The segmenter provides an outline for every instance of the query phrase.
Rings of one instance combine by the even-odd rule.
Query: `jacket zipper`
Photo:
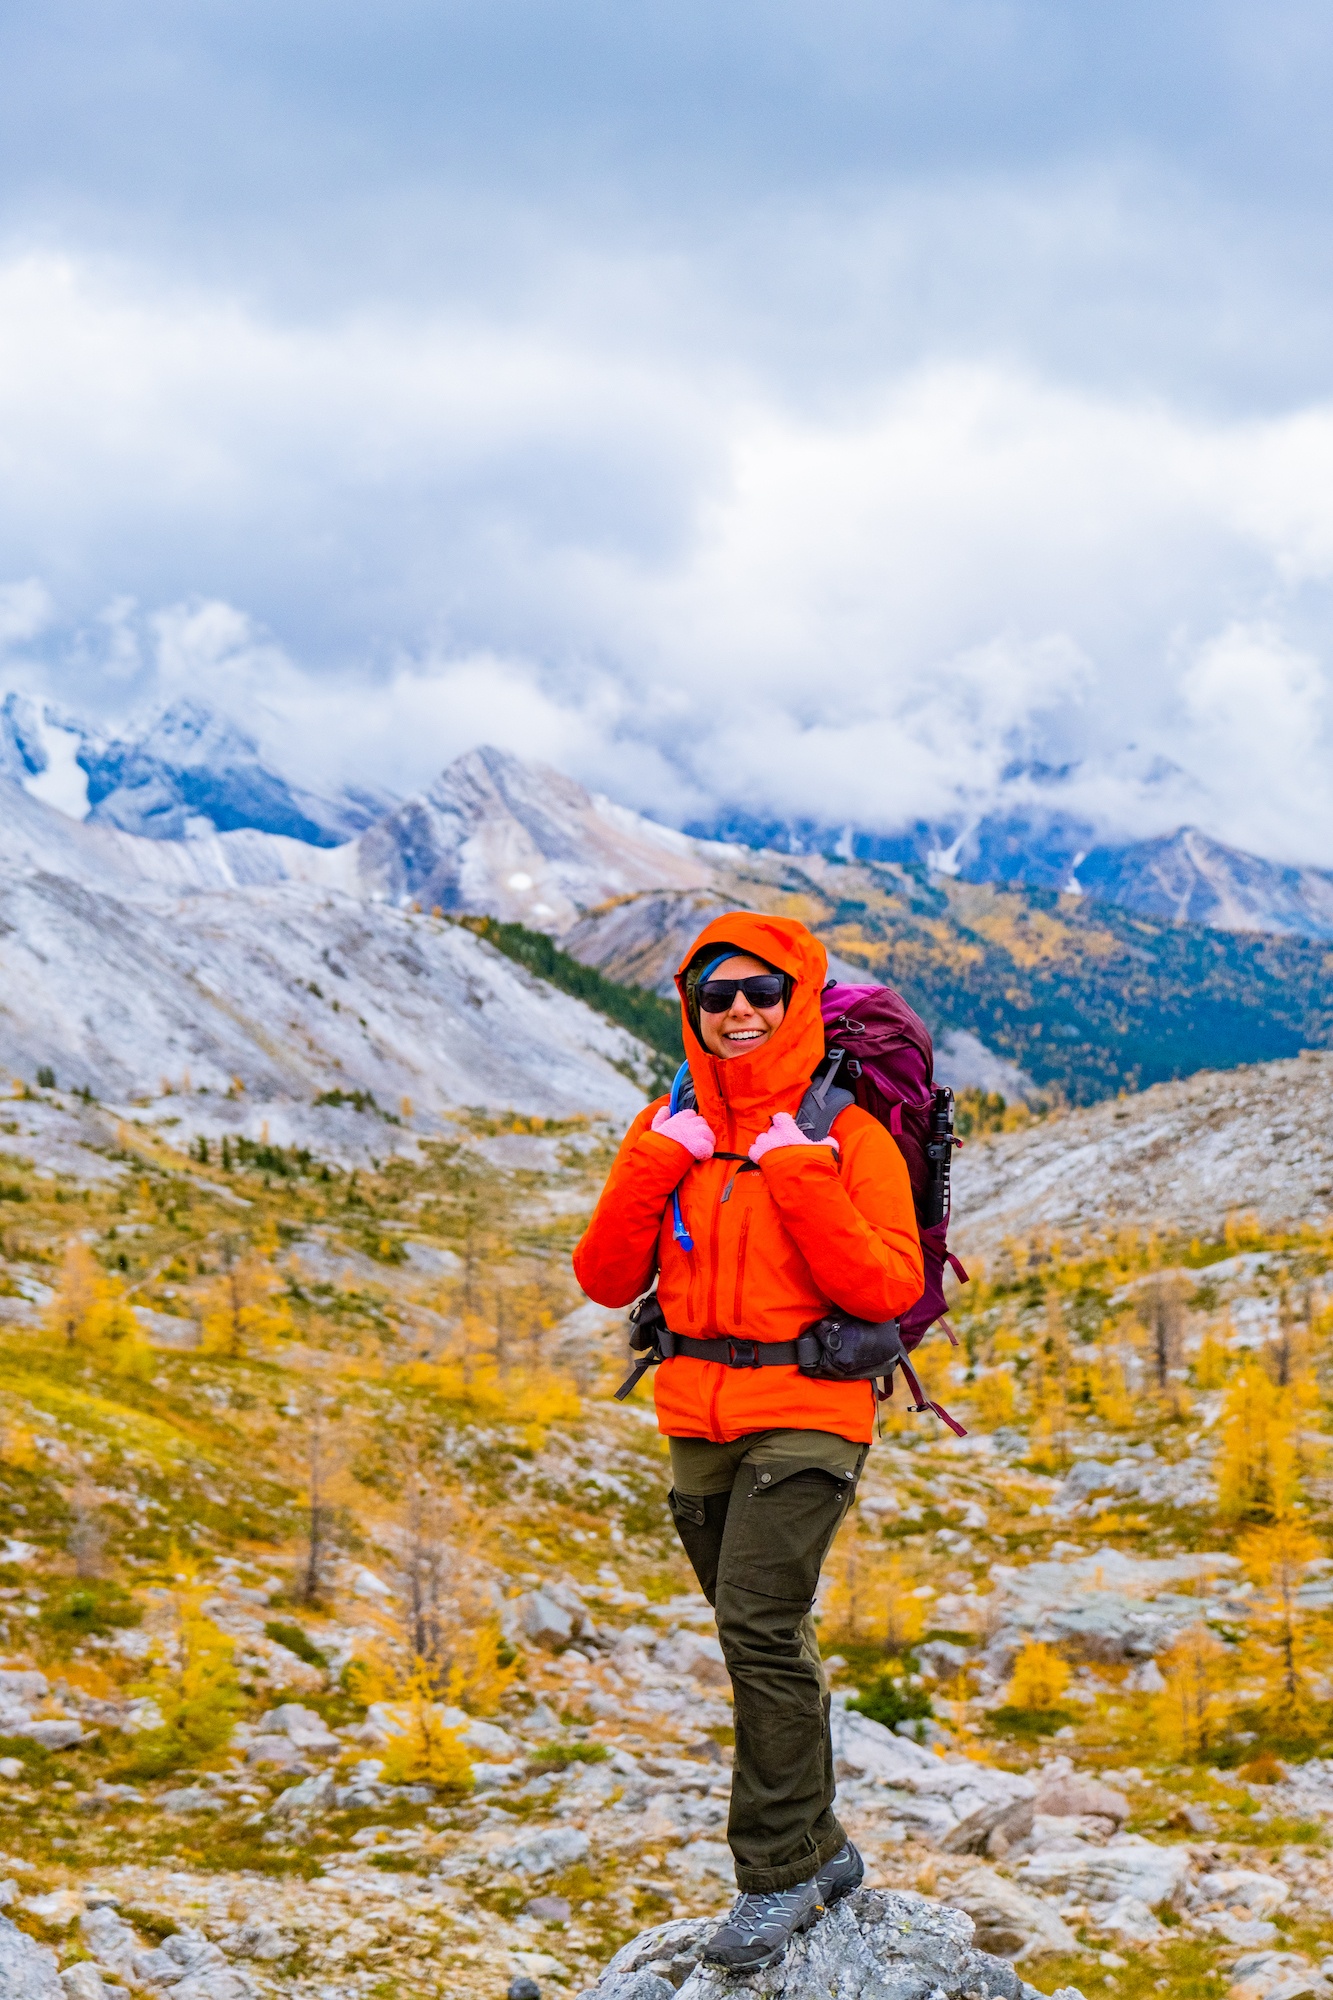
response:
[[[736,1276],[733,1307],[733,1325],[737,1334],[743,1333],[742,1306],[743,1288],[751,1213],[751,1208],[747,1206],[742,1220],[738,1247]]]

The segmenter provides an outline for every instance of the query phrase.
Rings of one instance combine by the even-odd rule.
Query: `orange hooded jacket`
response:
[[[840,1151],[816,1144],[767,1151],[756,1173],[716,1158],[697,1163],[681,1144],[650,1129],[660,1098],[639,1114],[626,1135],[585,1235],[574,1252],[574,1270],[586,1294],[604,1306],[628,1306],[658,1277],[658,1295],[672,1331],[698,1337],[737,1335],[766,1342],[792,1340],[834,1306],[875,1322],[897,1315],[917,1300],[924,1286],[921,1252],[908,1173],[901,1154],[881,1124],[856,1106],[843,1110],[832,1126]],[[743,1154],[779,1110],[794,1114],[825,1051],[819,996],[828,972],[825,947],[794,919],[740,912],[720,916],[701,933],[678,971],[685,1047],[699,1108],[722,1151]],[[658,1427],[667,1435],[727,1441],[770,1428],[821,1429],[864,1443],[873,1437],[874,1403],[869,1382],[841,1384],[807,1378],[794,1366],[747,1370],[679,1355],[654,1370]],[[791,975],[795,983],[784,1019],[772,1037],[752,1054],[718,1060],[696,1039],[684,1002],[684,973],[698,950],[710,942],[733,945]],[[692,1254],[672,1236],[671,1196],[678,1187]]]

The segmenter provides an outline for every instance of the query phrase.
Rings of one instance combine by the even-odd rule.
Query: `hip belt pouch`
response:
[[[867,1380],[888,1376],[907,1359],[897,1319],[876,1323],[841,1314],[824,1318],[799,1336],[796,1342],[796,1364],[801,1372],[814,1378],[844,1382]]]

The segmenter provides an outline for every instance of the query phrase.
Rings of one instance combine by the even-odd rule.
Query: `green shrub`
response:
[[[878,1676],[873,1685],[848,1702],[847,1706],[892,1730],[899,1722],[927,1719],[933,1716],[933,1706],[924,1689],[911,1687],[904,1679],[885,1673]]]
[[[271,1641],[283,1647],[304,1662],[320,1669],[327,1668],[327,1658],[300,1627],[292,1623],[277,1620],[265,1623],[265,1634]]]
[[[122,1586],[115,1582],[95,1580],[80,1582],[46,1611],[44,1621],[53,1632],[77,1636],[104,1635],[115,1629],[134,1627],[142,1622],[142,1609]]]
[[[606,1760],[610,1754],[606,1746],[600,1743],[579,1740],[555,1742],[544,1746],[533,1754],[529,1761],[533,1764],[547,1768],[565,1768],[575,1762],[596,1763]]]

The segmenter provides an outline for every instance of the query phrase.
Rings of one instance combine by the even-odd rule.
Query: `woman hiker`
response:
[[[838,1114],[828,1143],[811,1143],[793,1119],[825,1049],[819,996],[828,972],[825,948],[798,921],[736,911],[706,927],[677,974],[686,1051],[698,1109],[671,1112],[667,1099],[650,1104],[632,1123],[573,1263],[583,1290],[604,1306],[628,1306],[658,1278],[657,1296],[672,1333],[708,1339],[736,1337],[740,1365],[676,1354],[655,1369],[656,1417],[670,1444],[673,1521],[705,1596],[713,1606],[735,1697],[735,1755],[728,1835],[741,1894],[705,1949],[708,1960],[738,1971],[773,1964],[793,1936],[861,1882],[864,1863],[835,1816],[828,1692],[811,1614],[822,1562],[851,1503],[874,1430],[872,1385],[809,1379],[793,1365],[747,1366],[745,1343],[790,1342],[835,1307],[876,1323],[904,1312],[923,1292],[922,1260],[907,1168],[885,1128],[855,1105]]]

